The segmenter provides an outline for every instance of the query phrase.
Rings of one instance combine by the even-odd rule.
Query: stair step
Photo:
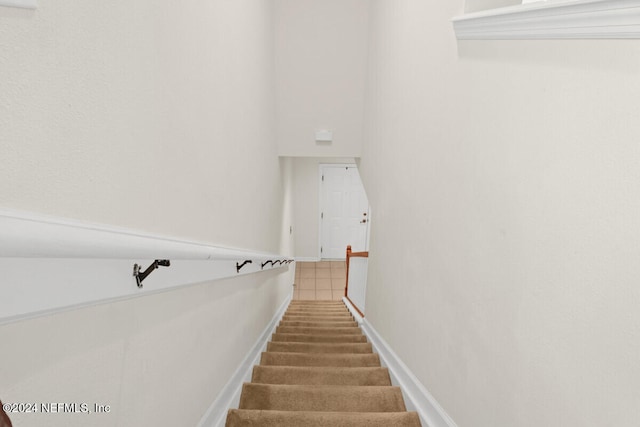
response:
[[[295,366],[318,367],[381,367],[378,353],[360,354],[335,354],[301,353],[279,352],[262,352],[260,365],[281,366]]]
[[[319,412],[301,411],[297,412],[233,409],[228,412],[226,427],[254,427],[258,426],[265,427],[325,427],[329,426],[336,427],[420,427],[419,417],[416,412],[361,413],[355,412]]]
[[[358,323],[354,321],[338,321],[334,322],[326,321],[281,321],[279,326],[288,327],[319,327],[323,328],[346,327],[358,327]]]
[[[339,318],[339,320],[356,320],[348,313],[331,313],[327,314],[317,313],[284,313],[283,320],[285,317],[290,318],[294,318],[298,319],[307,318],[322,318],[326,319],[331,318]]]
[[[229,411],[226,426],[304,427],[420,427],[420,421],[416,412],[407,412],[400,389],[391,385],[389,369],[381,367],[379,354],[373,352],[372,346],[344,304],[339,301],[300,301],[291,303],[261,357],[260,365],[254,366],[251,383],[244,383],[240,399],[239,409]]]
[[[289,310],[283,314],[286,316],[296,316],[319,317],[342,316],[349,316],[352,314],[345,310],[324,311],[310,310],[309,311],[297,310],[293,311]]]
[[[341,301],[331,301],[315,300],[311,299],[307,300],[301,299],[297,299],[299,300],[294,300],[289,303],[289,306],[304,305],[339,305],[344,306],[344,303]]]
[[[310,385],[341,385],[364,386],[391,386],[390,376],[387,368],[377,367],[308,367],[286,366],[268,366],[256,365],[253,370],[252,383],[269,384]]]
[[[322,327],[298,327],[278,326],[276,329],[276,333],[291,334],[317,334],[332,335],[347,334],[362,335],[362,330],[358,327],[328,327],[330,328]]]
[[[336,343],[359,342],[367,342],[366,336],[362,335],[356,335],[352,334],[346,335],[329,335],[307,334],[290,334],[274,333],[272,337],[271,341],[276,342],[315,342]]]
[[[372,345],[369,343],[312,343],[278,342],[269,342],[267,348],[267,352],[281,352],[304,353],[338,354],[342,353],[361,354],[372,353]]]
[[[324,411],[347,412],[395,412],[406,411],[402,395],[399,387],[387,386],[376,386],[286,385],[272,385],[244,383],[241,396],[239,409],[251,409],[297,411]]]
[[[345,315],[316,316],[300,315],[284,315],[281,320],[286,321],[354,321],[354,318],[350,315],[343,314]]]

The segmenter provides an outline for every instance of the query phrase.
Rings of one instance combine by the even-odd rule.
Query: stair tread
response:
[[[323,366],[346,367],[381,367],[378,353],[358,354],[332,354],[310,353],[271,352],[270,352],[262,352],[260,365],[291,366]]]
[[[419,417],[416,412],[388,412],[384,413],[356,412],[343,412],[279,411],[235,409],[229,410],[226,427],[298,427],[302,426],[309,427],[324,427],[328,426],[337,427],[420,427]]]
[[[328,328],[335,327],[358,327],[357,322],[353,321],[334,321],[336,322],[328,321],[296,321],[284,320],[280,322],[279,326],[288,327],[324,327]]]
[[[350,334],[332,335],[328,334],[324,335],[312,334],[300,334],[278,333],[273,333],[271,341],[274,342],[313,342],[338,343],[345,342],[343,343],[352,342],[367,342],[366,336],[362,335]]]
[[[328,317],[332,316],[339,317],[352,317],[352,314],[348,311],[344,310],[337,311],[325,312],[320,312],[318,315],[318,312],[292,311],[293,312],[286,311],[283,316],[299,316],[297,317],[303,316],[307,317],[311,316],[324,317]]]
[[[282,319],[301,320],[316,320],[331,321],[335,320],[339,321],[346,320],[354,320],[354,318],[349,314],[334,315],[322,316],[300,315],[289,315],[285,314]]]
[[[342,334],[351,334],[362,335],[362,330],[358,327],[317,327],[295,326],[278,326],[276,329],[276,333],[310,334],[327,334],[331,335]]]
[[[369,343],[309,343],[275,342],[270,342],[267,346],[267,352],[283,352],[306,353],[346,354],[355,354],[372,353],[372,345]]]
[[[289,306],[306,305],[329,305],[344,306],[344,303],[342,301],[326,300],[294,300],[292,301],[291,301]]]
[[[387,368],[379,367],[309,367],[287,366],[270,366],[256,365],[253,370],[252,379],[252,383],[269,384],[310,385],[347,385],[370,386],[390,386],[391,384],[389,373]]]
[[[245,383],[242,391],[239,409],[256,409],[302,411],[368,412],[395,412],[406,411],[400,387],[388,386],[346,386],[324,385],[280,385]]]

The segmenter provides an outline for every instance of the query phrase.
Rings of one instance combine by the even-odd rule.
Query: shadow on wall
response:
[[[0,399],[0,427],[12,427],[12,425],[11,421],[8,416],[4,410],[4,405],[2,401]]]

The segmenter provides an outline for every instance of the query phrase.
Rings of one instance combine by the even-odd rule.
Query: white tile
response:
[[[316,290],[323,289],[331,289],[332,287],[332,283],[331,279],[316,279]]]
[[[315,290],[315,279],[311,278],[313,279],[301,279],[299,282],[299,287],[298,285],[299,290]]]
[[[333,298],[332,291],[328,289],[324,289],[320,290],[316,290],[316,299],[321,300],[332,300]]]
[[[302,290],[302,288],[299,292],[299,299],[302,300],[315,300],[315,291],[313,290]]]
[[[328,269],[316,269],[315,273],[316,275],[316,279],[321,279],[319,278],[328,279],[332,277],[332,270],[327,268]]]

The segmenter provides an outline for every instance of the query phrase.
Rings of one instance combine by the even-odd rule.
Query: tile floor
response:
[[[344,296],[344,292],[346,281],[346,261],[321,261],[319,262],[296,262],[295,283],[293,300],[339,300]]]

